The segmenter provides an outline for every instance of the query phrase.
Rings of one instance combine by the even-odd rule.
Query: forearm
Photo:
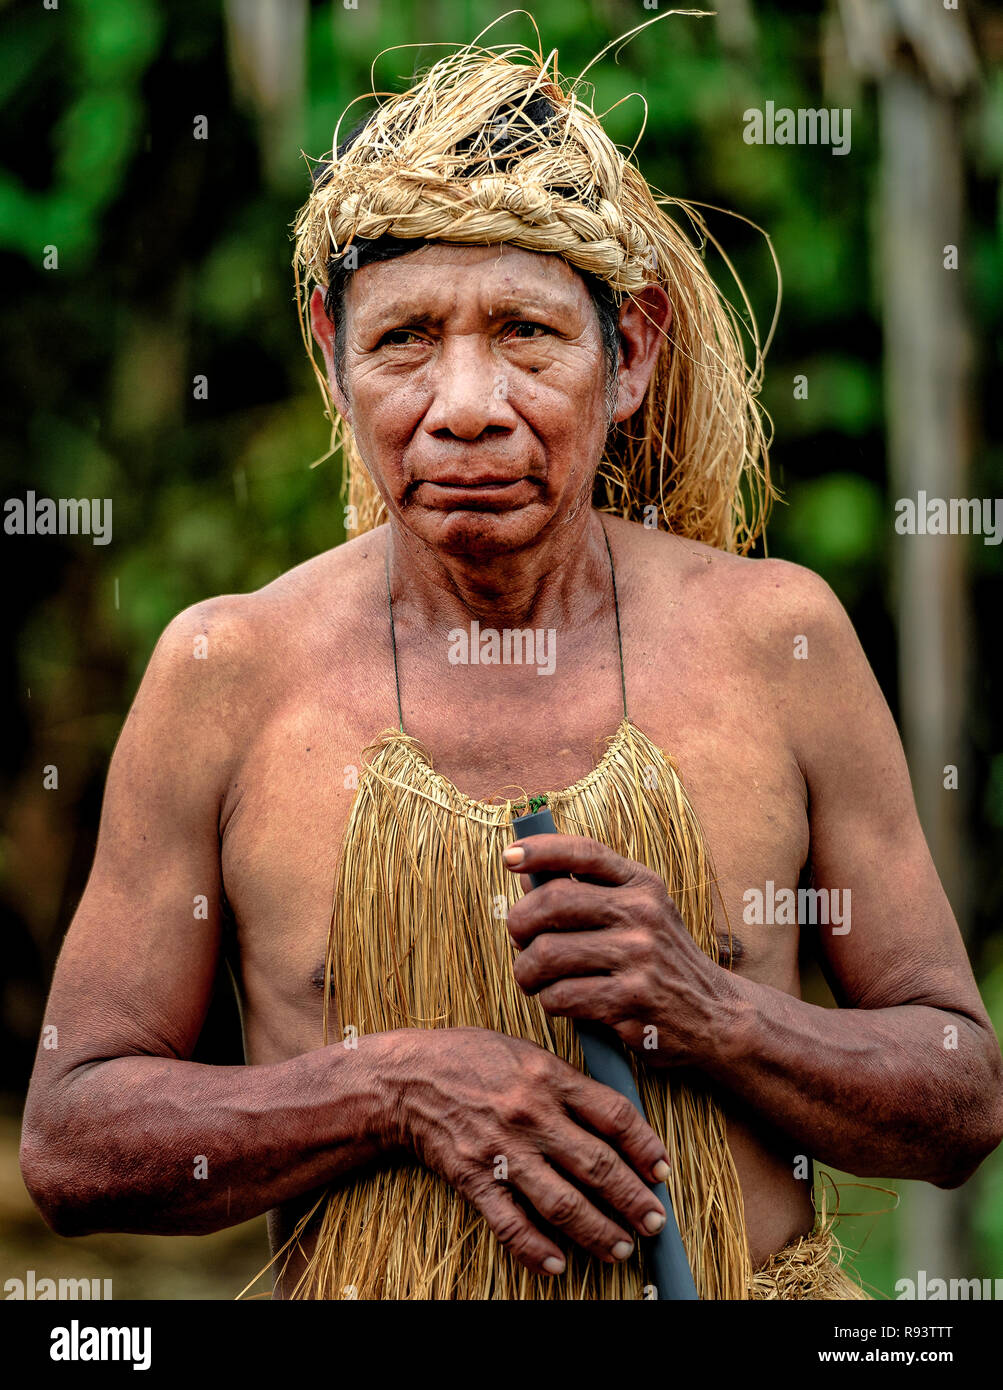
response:
[[[699,1043],[694,1063],[769,1123],[787,1133],[806,1155],[861,1176],[893,1176],[926,1180],[946,1187],[963,1182],[1000,1140],[1000,1054],[995,1038],[976,1022],[964,1015],[918,1004],[878,1009],[829,1009],[808,1004],[777,989],[732,976],[714,1011],[713,1033]]]
[[[246,1220],[393,1151],[407,1042],[403,1032],[363,1036],[354,1050],[338,1046],[319,1049],[274,1065],[214,1066],[157,1057],[125,1057],[89,1064],[32,1092],[26,1112],[22,1159],[26,1183],[52,1226],[66,1236],[104,1230],[174,1234],[202,1234]]]

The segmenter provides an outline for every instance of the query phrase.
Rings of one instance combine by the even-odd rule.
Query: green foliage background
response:
[[[7,134],[0,176],[0,254],[7,290],[0,302],[4,496],[112,497],[114,543],[2,536],[11,575],[7,596],[5,804],[0,863],[6,985],[1,1016],[5,1060],[0,1078],[14,1119],[31,1063],[50,968],[89,869],[108,756],[159,631],[183,607],[209,594],[249,590],[344,537],[337,459],[309,468],[327,449],[327,428],[294,318],[288,226],[308,187],[301,149],[320,156],[345,105],[367,87],[374,55],[394,44],[468,39],[505,9],[481,0],[306,5],[304,93],[264,111],[234,79],[234,45],[219,3],[80,0],[53,11],[38,5],[6,8],[0,110]],[[708,19],[668,18],[591,72],[613,138],[633,144],[643,112],[636,91],[648,102],[639,163],[661,189],[736,210],[768,231],[783,268],[783,307],[762,396],[775,424],[774,468],[787,497],[769,529],[769,550],[821,571],[847,605],[893,710],[898,689],[889,575],[893,512],[887,491],[875,199],[879,162],[872,91],[859,85],[826,41],[832,17],[821,3],[755,3],[751,32]],[[1003,1022],[1003,736],[995,655],[1001,587],[1001,550],[972,541],[971,866],[975,908],[969,947],[996,1024]],[[969,216],[961,262],[976,344],[972,497],[1001,492],[1003,426],[987,385],[999,374],[1003,309],[1003,71],[987,50],[984,88],[965,110]],[[186,1244],[100,1237],[75,1259],[120,1276],[120,1296],[230,1296],[262,1243],[259,1223],[251,1232]],[[545,48],[558,47],[562,72],[574,74],[610,39],[654,15],[628,0],[550,0],[538,13]],[[852,106],[852,154],[841,158],[820,147],[751,147],[742,141],[742,111],[771,99],[779,106]],[[965,1191],[972,1273],[1003,1274],[1003,1166],[997,1154]],[[742,221],[711,214],[765,327],[772,316],[776,282],[763,238]],[[847,1219],[842,1232],[868,1282],[889,1295],[897,1276],[896,1217]],[[11,1129],[1,1157],[0,1218],[41,1273],[55,1246],[18,1192]],[[392,87],[436,49],[386,53],[377,64],[377,86]],[[209,1056],[230,1056],[233,1019],[222,1002],[207,1034]],[[511,17],[487,41],[533,41],[528,19]],[[843,1205],[873,1210],[889,1204],[879,1193],[847,1189]],[[59,798],[41,791],[42,764],[60,764]],[[44,247],[58,247],[58,269],[43,270]],[[795,375],[808,376],[808,399],[794,400]],[[193,379],[207,376],[208,399],[193,398]],[[208,118],[208,139],[192,138],[198,115]]]

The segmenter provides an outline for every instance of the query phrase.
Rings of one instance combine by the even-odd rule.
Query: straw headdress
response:
[[[659,194],[607,133],[588,101],[582,74],[572,83],[558,74],[556,53],[521,45],[483,47],[471,43],[451,52],[420,73],[404,93],[370,93],[375,107],[358,136],[339,148],[337,129],[330,156],[321,163],[312,194],[294,221],[296,287],[304,337],[332,422],[332,450],[341,445],[355,533],[386,520],[385,506],[358,453],[350,427],[335,408],[325,373],[314,357],[309,320],[310,289],[327,285],[333,268],[355,246],[384,236],[483,245],[502,243],[562,257],[571,267],[606,284],[618,303],[654,282],[665,288],[672,305],[672,320],[644,401],[633,417],[612,430],[596,477],[593,500],[596,507],[728,550],[748,551],[761,532],[773,495],[762,415],[758,403],[763,349],[743,290],[746,317],[742,320],[714,284],[703,258],[708,241],[717,247],[697,204]],[[744,333],[751,341],[752,363],[745,361]]]

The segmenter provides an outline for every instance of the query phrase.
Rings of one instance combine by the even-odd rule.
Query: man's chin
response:
[[[531,544],[544,528],[550,518],[550,510],[541,503],[536,502],[502,511],[485,510],[465,507],[449,510],[425,508],[409,510],[404,517],[407,527],[433,548],[452,555],[485,558],[514,551]]]

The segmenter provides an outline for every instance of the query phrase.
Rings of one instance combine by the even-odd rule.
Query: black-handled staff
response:
[[[660,1232],[651,1239],[648,1255],[659,1300],[680,1301],[699,1300],[666,1184],[660,1183],[653,1190],[666,1211],[666,1223]],[[645,1114],[630,1065],[616,1036],[601,1025],[586,1021],[576,1021],[575,1027],[589,1073],[594,1079],[624,1095],[641,1114]],[[512,819],[517,838],[557,832],[550,809],[544,808]],[[528,875],[533,888],[554,878],[566,876],[557,873],[542,872]]]

